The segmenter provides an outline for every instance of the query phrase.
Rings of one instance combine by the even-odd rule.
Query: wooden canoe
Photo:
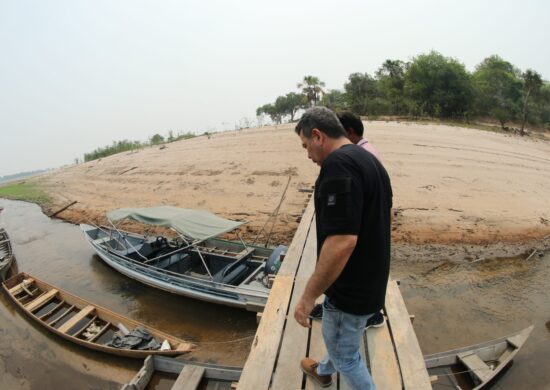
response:
[[[193,390],[199,388],[199,386],[207,386],[201,388],[212,389],[232,389],[231,384],[238,381],[242,372],[242,367],[223,366],[204,363],[192,362],[188,362],[177,359],[160,356],[148,356],[145,360],[143,366],[133,379],[122,387],[121,390],[146,390],[155,372],[173,374],[177,375],[175,382],[171,388],[173,390]]]
[[[0,228],[0,281],[2,281],[6,278],[12,276],[12,268],[14,266],[15,261],[11,244],[10,239],[4,228]]]
[[[77,344],[96,350],[122,356],[140,358],[153,354],[173,356],[194,350],[194,345],[99,306],[73,295],[25,273],[20,273],[3,282],[3,288],[20,309],[37,322],[53,333]],[[170,348],[166,350],[145,350],[118,348],[106,345],[121,328],[131,331],[137,327],[142,327],[160,344],[167,340]]]
[[[487,342],[431,355],[424,357],[426,367],[431,376],[434,389],[451,387],[464,389],[468,388],[476,390],[481,389],[487,385],[501,372],[510,365],[514,357],[525,342],[533,329],[533,325],[514,334]]]

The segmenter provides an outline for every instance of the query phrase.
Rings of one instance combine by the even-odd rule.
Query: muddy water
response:
[[[516,258],[502,258],[471,263],[467,261],[411,262],[395,260],[392,265],[393,277],[402,281],[402,290],[409,312],[415,315],[415,327],[423,352],[428,354],[472,344],[503,336],[533,324],[535,328],[530,338],[515,359],[515,363],[492,389],[550,389],[550,335],[550,256],[548,252],[544,257],[535,256],[525,262],[526,255]],[[0,220],[12,238],[20,269],[91,301],[185,339],[197,342],[201,350],[189,356],[198,360],[238,365],[243,364],[250,348],[250,337],[256,331],[254,314],[171,295],[142,285],[113,271],[94,255],[77,227],[45,217],[36,205],[0,200],[0,206],[5,208]],[[25,317],[0,293],[0,389],[115,389],[134,375],[142,361],[111,356],[81,348],[47,333]],[[232,344],[223,341],[245,338]],[[416,258],[411,249],[410,258]]]
[[[513,365],[492,388],[497,389],[550,389],[550,300],[550,252],[541,257],[537,255],[526,261],[529,254],[515,258],[485,260],[474,263],[462,262],[442,262],[433,264],[394,262],[392,271],[394,278],[401,280],[401,289],[410,314],[415,314],[414,325],[423,353],[429,354],[478,343],[507,335],[533,324],[535,328],[524,346],[515,358]]]
[[[36,205],[0,199],[0,205],[4,210],[0,217],[0,223],[8,232],[12,241],[19,269],[90,301],[184,339],[197,343],[199,350],[185,356],[189,359],[235,365],[244,365],[256,327],[255,315],[245,311],[202,302],[170,294],[145,286],[126,277],[111,269],[97,257],[84,239],[80,229],[76,226],[47,218]],[[85,349],[48,333],[41,327],[29,321],[2,292],[0,296],[0,389],[115,389],[132,377],[142,364],[141,360],[118,357]]]

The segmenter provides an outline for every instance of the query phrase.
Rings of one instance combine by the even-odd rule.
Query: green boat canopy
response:
[[[147,224],[172,228],[181,234],[188,237],[199,240],[203,240],[220,235],[224,233],[232,230],[246,223],[224,219],[206,210],[200,210],[186,209],[168,206],[158,206],[160,207],[142,208],[125,208],[113,210],[107,213],[108,220],[116,221],[124,219],[130,219]]]

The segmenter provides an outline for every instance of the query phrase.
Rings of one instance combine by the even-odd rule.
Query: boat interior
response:
[[[254,285],[261,286],[266,262],[270,256],[281,256],[282,249],[273,251],[262,248],[248,247],[242,244],[218,239],[208,239],[190,247],[181,238],[169,239],[163,236],[152,237],[148,238],[105,228],[97,228],[86,231],[94,243],[115,254],[126,257],[138,262],[175,273],[213,281],[219,283],[231,285]]]

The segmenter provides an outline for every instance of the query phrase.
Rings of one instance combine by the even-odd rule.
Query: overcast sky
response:
[[[69,163],[98,147],[123,139],[143,141],[157,132],[200,132],[233,128],[244,117],[255,119],[256,108],[296,89],[296,83],[309,74],[319,77],[329,89],[341,89],[351,72],[366,72],[373,74],[385,59],[409,60],[432,49],[460,60],[470,71],[487,56],[497,54],[523,70],[531,68],[539,72],[547,81],[550,77],[550,54],[548,48],[550,1],[435,0],[431,1],[282,1],[198,1],[78,0],[54,1],[0,0],[0,176],[24,171],[56,167]]]

